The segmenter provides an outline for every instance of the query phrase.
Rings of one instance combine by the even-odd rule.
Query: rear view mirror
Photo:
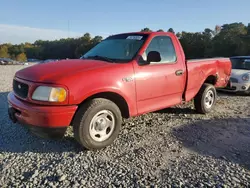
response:
[[[155,51],[150,51],[147,56],[147,61],[150,62],[160,62],[161,60],[161,56],[159,52]]]

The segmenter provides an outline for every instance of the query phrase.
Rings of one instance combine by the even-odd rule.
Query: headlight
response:
[[[250,74],[245,74],[242,76],[242,80],[245,81],[249,81],[250,77]]]
[[[32,96],[32,99],[41,101],[56,102],[61,102],[65,101],[67,93],[65,89],[64,88],[56,87],[42,86],[38,86],[40,87],[37,87]]]

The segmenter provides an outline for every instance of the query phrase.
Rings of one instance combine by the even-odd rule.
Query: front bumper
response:
[[[19,99],[15,96],[13,92],[10,92],[8,95],[9,110],[8,108],[9,117],[14,123],[18,122],[24,125],[29,125],[29,126],[33,131],[34,129],[39,130],[35,132],[41,132],[44,130],[48,130],[48,132],[52,132],[53,128],[55,133],[58,130],[63,130],[69,126],[74,115],[77,109],[77,105],[69,106],[46,106],[31,104],[23,101]]]
[[[249,93],[250,91],[250,83],[232,83],[232,81],[230,87],[229,85],[225,88],[221,89],[228,92],[232,92],[237,93],[235,92]]]

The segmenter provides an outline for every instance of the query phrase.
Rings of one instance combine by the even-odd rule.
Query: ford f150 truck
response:
[[[33,132],[48,136],[64,135],[68,126],[73,126],[74,137],[83,147],[94,150],[103,148],[111,144],[118,135],[121,128],[122,118],[127,118],[155,111],[193,100],[197,113],[209,113],[213,108],[216,101],[216,88],[222,88],[227,86],[231,72],[231,64],[229,58],[217,58],[194,60],[186,60],[182,47],[178,39],[174,34],[167,32],[132,32],[113,35],[108,37],[84,54],[80,59],[66,60],[35,65],[16,72],[13,82],[13,92],[8,93],[9,116],[12,121],[29,126]]]

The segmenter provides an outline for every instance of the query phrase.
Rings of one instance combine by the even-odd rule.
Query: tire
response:
[[[217,99],[217,95],[215,87],[213,85],[205,83],[205,85],[204,83],[196,96],[195,95],[194,102],[195,108],[197,112],[202,114],[206,114],[212,111],[213,108],[215,104]],[[212,97],[211,98],[211,100],[209,100],[208,96]],[[211,102],[208,102],[209,101]]]
[[[250,92],[249,91],[245,93],[247,95],[245,96],[250,96]]]
[[[89,101],[83,104],[79,109],[76,114],[72,124],[73,126],[73,130],[75,139],[80,143],[80,145],[87,149],[92,150],[96,150],[101,149],[109,145],[111,145],[118,135],[121,128],[122,118],[120,110],[116,104],[109,100],[102,98],[97,98]],[[96,126],[91,126],[94,125]]]

